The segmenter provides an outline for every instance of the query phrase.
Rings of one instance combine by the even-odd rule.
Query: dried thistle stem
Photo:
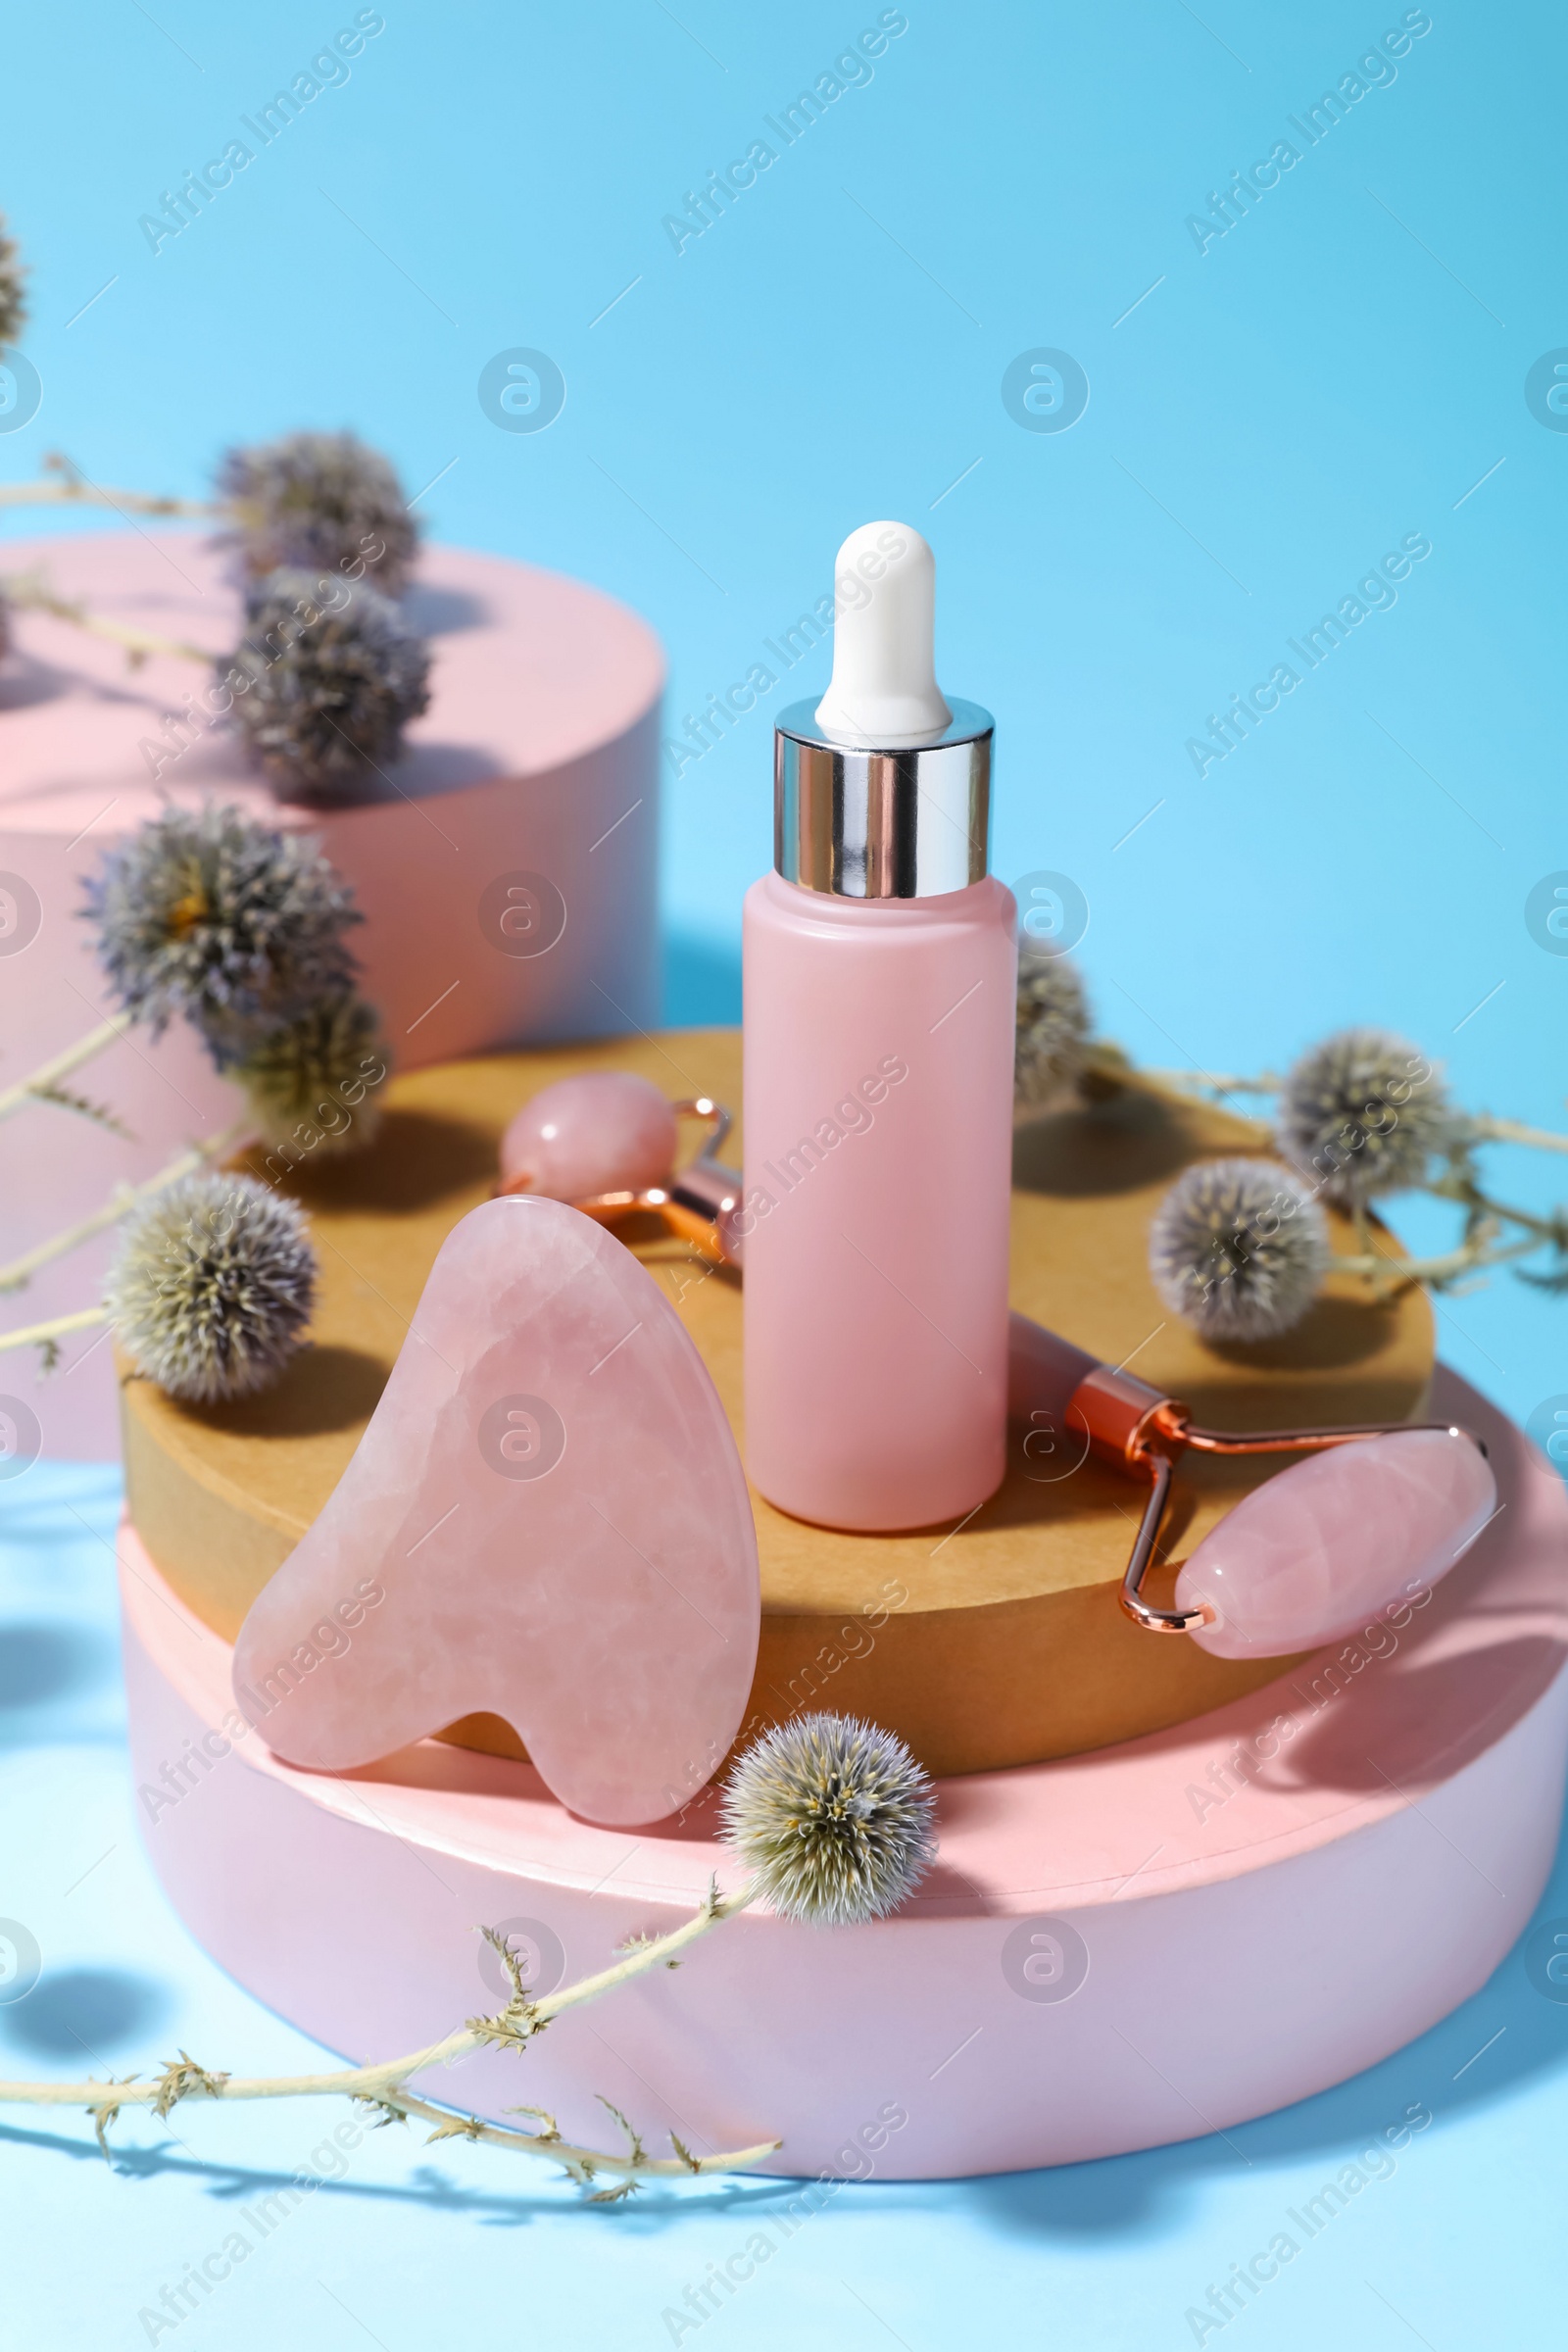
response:
[[[167,1162],[164,1167],[138,1185],[119,1184],[104,1206],[0,1268],[0,1293],[21,1290],[37,1270],[119,1222],[135,1205],[210,1162],[240,1142],[253,1124],[244,1118]]]
[[[1470,1271],[1477,1271],[1526,1255],[1542,1246],[1537,1237],[1499,1248],[1494,1246],[1494,1234],[1478,1234],[1452,1250],[1423,1258],[1397,1258],[1380,1251],[1329,1257],[1326,1271],[1365,1277],[1386,1285],[1391,1295],[1415,1283],[1445,1284]]]
[[[1189,1094],[1206,1098],[1212,1094],[1248,1094],[1272,1095],[1279,1091],[1281,1080],[1275,1073],[1266,1072],[1254,1077],[1228,1073],[1214,1073],[1194,1069],[1179,1070],[1155,1068],[1138,1068],[1139,1076]]]
[[[0,1335],[0,1353],[34,1344],[49,1348],[57,1340],[74,1332],[107,1322],[107,1312],[101,1305],[54,1317]]]
[[[1510,1142],[1527,1147],[1568,1153],[1568,1136],[1539,1129],[1522,1122],[1481,1114],[1467,1116],[1465,1140],[1482,1142],[1491,1141]]]
[[[628,2180],[646,2178],[685,2178],[743,2170],[776,2152],[782,2143],[775,2139],[707,2157],[662,2158],[607,2152],[566,2141],[553,2132],[530,2134],[488,2124],[476,2118],[456,2119],[454,2113],[400,2091],[387,2097],[385,2104],[434,2125],[433,2138],[459,2136],[544,2157],[562,2163],[574,2178],[585,2182],[601,2172]]]
[[[524,1992],[516,1961],[495,1931],[484,1932],[508,1964],[514,1990],[506,2007],[422,2049],[373,2065],[319,2074],[266,2078],[237,2078],[204,2070],[183,2055],[152,2081],[54,2082],[0,2082],[0,2104],[82,2108],[92,2115],[101,2140],[109,2123],[125,2107],[144,2107],[162,2116],[183,2100],[242,2101],[339,2094],[432,2123],[437,2137],[466,2136],[553,2158],[581,2180],[603,2171],[628,2180],[633,2177],[684,2177],[739,2169],[775,2151],[777,2139],[708,2157],[651,2158],[628,2126],[628,2151],[611,2154],[564,2141],[546,2116],[549,2129],[536,2134],[511,2131],[425,2101],[406,2089],[407,2079],[433,2067],[451,2065],[484,2047],[521,2048],[553,2019],[661,1966],[674,1965],[679,1953],[756,1900],[760,1889],[750,1882],[734,1895],[722,1896],[713,1885],[695,1914],[664,1936],[635,1945],[608,1969],[535,1999]]]
[[[169,638],[94,613],[84,602],[57,594],[40,574],[13,575],[0,581],[7,603],[17,610],[41,612],[67,621],[88,633],[124,647],[130,655],[132,668],[154,655],[186,660],[210,667],[214,658],[210,652],[184,641]]]
[[[115,1044],[133,1025],[125,1014],[112,1016],[21,1081],[0,1092],[0,1122],[35,1102],[50,1099],[58,1082]]]
[[[1560,1211],[1544,1216],[1509,1205],[1485,1193],[1466,1170],[1465,1153],[1470,1146],[1494,1142],[1568,1153],[1568,1136],[1487,1114],[1462,1114],[1454,1122],[1446,1169],[1408,1189],[1459,1204],[1469,1213],[1463,1241],[1452,1250],[1428,1256],[1396,1259],[1379,1250],[1361,1213],[1356,1216],[1358,1251],[1329,1258],[1325,1271],[1366,1278],[1380,1298],[1392,1297],[1413,1284],[1444,1285],[1548,1248],[1568,1256],[1568,1217]],[[1137,1074],[1193,1101],[1237,1094],[1274,1095],[1283,1082],[1271,1071],[1256,1077],[1143,1068]],[[1503,1225],[1517,1227],[1528,1239],[1498,1245]]]
[[[0,506],[84,505],[108,508],[121,513],[207,519],[227,514],[226,507],[119,488],[100,487],[89,482],[73,461],[58,452],[48,453],[43,462],[47,470],[60,478],[0,485]]]
[[[1269,1096],[1279,1093],[1282,1081],[1276,1073],[1264,1072],[1254,1077],[1234,1074],[1145,1068],[1138,1075],[1201,1100],[1218,1095],[1248,1094]],[[1568,1153],[1568,1135],[1542,1129],[1521,1121],[1480,1113],[1465,1113],[1457,1123],[1457,1143],[1508,1142],[1524,1147]]]
[[[1559,1211],[1544,1216],[1504,1203],[1482,1190],[1461,1167],[1436,1179],[1425,1188],[1434,1197],[1457,1202],[1474,1216],[1483,1216],[1513,1224],[1534,1234],[1539,1240],[1559,1245],[1563,1238],[1563,1213]]]

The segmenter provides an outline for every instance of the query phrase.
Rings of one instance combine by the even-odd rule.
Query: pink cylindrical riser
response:
[[[1075,1927],[1093,1952],[1088,1981],[1060,2005],[1024,2000],[1003,1973],[1009,1917],[897,1921],[839,1935],[745,1914],[667,1970],[551,2027],[522,2063],[490,2052],[416,2080],[424,2094],[501,2122],[522,2097],[555,2113],[567,2132],[594,2145],[604,2129],[600,2093],[630,2114],[652,2148],[673,2130],[702,2154],[780,2135],[784,2147],[760,2172],[942,2179],[1081,2161],[1201,2135],[1295,2102],[1372,2065],[1439,2021],[1483,1984],[1526,1925],[1553,1858],[1568,1733],[1568,1685],[1561,1680],[1520,1726],[1441,1792],[1314,1852],[1181,1893],[1045,1914]],[[506,1864],[443,1849],[430,1867],[386,1828],[345,1821],[231,1758],[149,1831],[147,1843],[169,1893],[200,1941],[247,1989],[353,2064],[421,2046],[501,1998],[480,1980],[472,1925],[542,1921],[559,1936],[572,1976],[608,1966],[625,1936],[674,1927],[682,1912],[609,1888],[596,1895]],[[135,1721],[134,1771],[145,1786],[205,1728],[130,1640],[125,1650]],[[858,2138],[892,2104],[909,2119],[873,2155]],[[1466,1857],[1480,1854],[1499,1899]]]
[[[280,804],[245,763],[236,737],[217,727],[175,726],[209,682],[201,665],[160,657],[129,672],[122,649],[40,613],[17,621],[20,650],[0,670],[0,1080],[9,1084],[73,1043],[111,1009],[79,906],[101,855],[171,799],[188,808],[216,798],[267,822],[313,833],[353,886],[365,919],[351,941],[400,1067],[530,1042],[619,1032],[657,1020],[658,719],[663,662],[654,633],[625,608],[583,584],[491,557],[427,548],[406,608],[432,644],[430,710],[409,729],[407,756],[363,805],[323,809]],[[97,1209],[119,1181],[139,1182],[184,1145],[213,1134],[239,1114],[240,1100],[182,1023],[157,1041],[137,1029],[68,1083],[119,1113],[132,1140],[50,1106],[0,1124],[0,1262]],[[239,638],[239,602],[218,556],[194,533],[66,536],[13,547],[7,560],[118,622],[222,652]],[[92,1332],[67,1341],[61,1372],[37,1382],[31,1356],[12,1355],[0,1382],[37,1416],[47,1455],[114,1456],[120,1440],[109,1347]],[[6,1305],[12,1328],[93,1302],[112,1245],[105,1238],[47,1268]],[[547,929],[503,925],[509,886],[522,874]]]
[[[783,2137],[767,2172],[926,2179],[1070,2162],[1196,2136],[1306,2096],[1387,2056],[1483,1984],[1529,1920],[1555,1849],[1568,1746],[1568,1621],[1562,1570],[1568,1499],[1519,1435],[1450,1375],[1440,1374],[1438,1404],[1486,1435],[1508,1507],[1426,1604],[1349,1659],[1345,1644],[1215,1714],[1115,1749],[939,1785],[941,1854],[927,1886],[889,1923],[822,1932],[751,1912],[711,1933],[684,1960],[552,2027],[522,2061],[485,2053],[424,2084],[430,2094],[494,2118],[523,2097],[553,2109],[566,2131],[592,2138],[603,2092],[654,2138],[674,2130],[700,2152]],[[206,1947],[256,1994],[330,2047],[362,2062],[417,2047],[500,1997],[478,1975],[476,1921],[555,1936],[568,1977],[601,1968],[627,1934],[668,1929],[695,1907],[711,1872],[735,1884],[707,1797],[685,1818],[642,1833],[596,1831],[554,1806],[529,1767],[425,1742],[354,1777],[290,1772],[250,1737],[222,1755],[228,1648],[186,1615],[126,1529],[122,1590],[134,1764],[148,1847],[172,1899]]]

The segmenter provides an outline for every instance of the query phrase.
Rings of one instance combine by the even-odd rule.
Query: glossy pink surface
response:
[[[1421,2034],[1485,1983],[1529,1922],[1555,1851],[1568,1736],[1568,1499],[1561,1482],[1487,1403],[1440,1367],[1435,1403],[1487,1436],[1506,1509],[1399,1630],[1321,1653],[1226,1708],[1121,1747],[940,1783],[938,1864],[906,1908],[888,1922],[829,1933],[750,1910],[664,1970],[557,2023],[529,2048],[525,2095],[514,2056],[487,2051],[416,2087],[497,2121],[523,2094],[588,2140],[613,2098],[663,2154],[668,2131],[701,2153],[784,2136],[761,2170],[786,2177],[865,2172],[857,2132],[892,2098],[908,2116],[875,2159],[878,2179],[926,2178],[1074,2162],[1221,2131],[1348,2078]],[[189,1615],[127,1527],[119,1542],[137,1819],[158,1874],[193,1934],[242,1984],[327,2046],[360,2063],[429,2042],[503,1994],[484,1974],[473,1923],[506,1923],[532,1951],[551,1951],[550,1984],[607,1966],[622,1938],[687,1919],[714,1875],[732,1888],[739,1874],[715,1835],[713,1792],[657,1830],[616,1834],[569,1817],[529,1766],[426,1741],[351,1776],[324,1776],[280,1765],[233,1708],[229,1648]],[[1077,1936],[1088,1973],[1053,1966]]]
[[[768,1501],[803,1519],[874,1533],[950,1521],[975,1509],[1002,1482],[1007,1389],[1012,1073],[1015,1028],[1015,905],[995,878],[933,900],[868,903],[814,894],[771,874],[754,885],[745,901],[745,1204],[735,1224],[744,1242],[746,1437],[750,1474]]]
[[[9,1079],[73,1044],[109,1010],[80,906],[82,880],[109,848],[169,799],[191,807],[214,795],[267,820],[313,832],[354,886],[366,919],[352,942],[401,1068],[517,1044],[651,1027],[658,1017],[656,911],[661,649],[655,633],[630,610],[578,580],[493,557],[427,545],[406,603],[413,623],[432,641],[431,707],[408,731],[406,756],[360,805],[319,810],[283,807],[247,767],[231,734],[184,726],[187,699],[208,685],[202,664],[159,656],[132,671],[122,648],[40,612],[14,616],[15,653],[0,665],[0,893],[19,877],[32,937],[17,932],[0,900],[0,1036]],[[132,1138],[51,1109],[0,1125],[0,1263],[97,1208],[120,1182],[141,1182],[174,1152],[235,1119],[242,1102],[181,1023],[156,1042],[135,1031],[73,1082],[122,1114]],[[143,526],[7,543],[6,569],[36,571],[106,617],[219,653],[238,638],[239,598],[203,532]],[[12,1354],[0,1385],[37,1415],[47,1455],[113,1457],[120,1444],[112,1348],[92,1331],[68,1337],[59,1374],[38,1380],[31,1350]],[[7,1328],[76,1309],[98,1295],[111,1245],[106,1237],[47,1268],[0,1306]],[[498,931],[496,903],[518,872],[543,874],[560,894],[565,928],[544,953]]]
[[[654,1083],[631,1072],[598,1070],[560,1080],[531,1098],[509,1124],[500,1147],[501,1176],[508,1183],[526,1176],[528,1191],[567,1202],[617,1190],[641,1190],[663,1183],[675,1165],[678,1124],[669,1102]]]
[[[342,1479],[315,1525],[251,1606],[234,1650],[234,1696],[270,1747],[292,1763],[332,1771],[368,1764],[472,1711],[496,1712],[520,1734],[543,1785],[569,1810],[600,1824],[659,1821],[688,1802],[720,1763],[739,1727],[755,1670],[760,1611],[756,1541],[745,1481],[723,1410],[697,1352],[662,1290],[612,1236],[568,1206],[523,1195],[488,1202],[464,1217],[442,1247],[382,1398]]]
[[[1231,1658],[1289,1653],[1351,1634],[1384,1611],[1405,1609],[1452,1568],[1496,1509],[1496,1483],[1488,1460],[1468,1438],[1440,1430],[1409,1430],[1339,1446],[1298,1461],[1248,1495],[1197,1548],[1176,1579],[1176,1606],[1185,1610],[1205,1602],[1218,1612],[1216,1620],[1190,1636],[1214,1655]]]

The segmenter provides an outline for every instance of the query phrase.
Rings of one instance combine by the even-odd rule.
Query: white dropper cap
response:
[[[934,558],[921,534],[902,522],[872,521],[852,532],[839,551],[835,568],[835,643],[831,681],[814,716],[825,733],[855,743],[879,747],[925,741],[947,728],[954,717],[934,675]]]

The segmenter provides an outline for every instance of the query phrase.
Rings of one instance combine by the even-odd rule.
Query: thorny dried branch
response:
[[[613,2101],[601,2100],[626,2136],[625,2151],[607,2152],[566,2141],[549,2111],[524,2105],[506,2110],[540,2122],[537,2132],[513,2130],[417,2096],[405,2086],[412,2077],[488,2046],[521,2051],[559,2013],[600,1996],[660,1965],[756,1899],[753,1886],[724,1898],[713,1880],[693,1916],[663,1936],[638,1938],[609,1969],[534,1999],[525,1990],[521,1961],[499,1930],[481,1930],[506,1970],[513,1996],[499,2013],[469,2020],[465,2029],[428,2047],[380,2064],[311,2076],[243,2078],[204,2067],[183,2049],[150,2081],[137,2075],[81,2082],[0,2082],[0,2102],[82,2108],[91,2116],[98,2143],[108,2157],[108,2132],[126,2107],[148,2109],[162,2121],[181,2101],[229,2101],[342,2094],[375,2115],[374,2129],[418,2118],[432,2126],[427,2144],[451,2138],[479,2141],[556,2160],[576,2184],[588,2188],[602,2173],[617,2176],[613,2185],[596,2190],[588,2201],[609,2204],[632,2194],[643,2179],[722,2173],[755,2164],[777,2149],[777,2139],[700,2158],[671,2133],[671,2158],[650,2157],[642,2136]]]

